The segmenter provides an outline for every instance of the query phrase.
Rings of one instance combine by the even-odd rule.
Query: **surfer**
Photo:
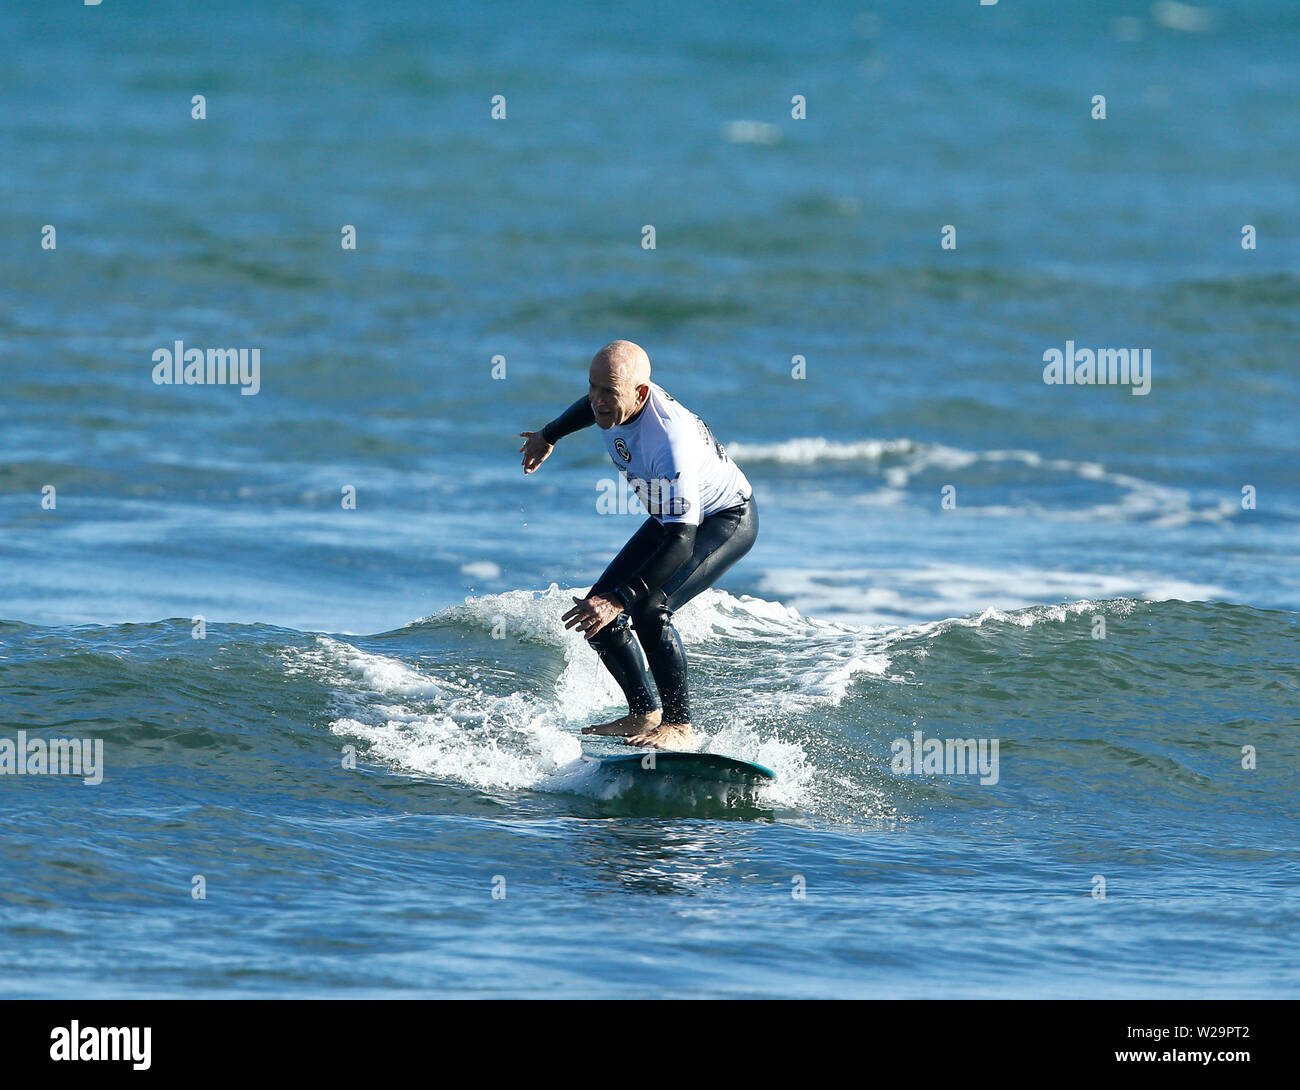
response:
[[[583,730],[587,734],[623,736],[627,743],[661,749],[686,749],[694,746],[688,695],[686,656],[671,618],[676,610],[712,584],[753,546],[759,526],[751,485],[703,421],[651,380],[650,360],[640,345],[617,339],[600,350],[589,364],[589,392],[537,432],[521,432],[524,473],[531,474],[547,459],[559,439],[595,422],[603,431],[608,453],[650,514],[587,593],[563,617],[566,627],[581,630],[628,699],[628,715]],[[646,659],[663,706],[649,685]]]

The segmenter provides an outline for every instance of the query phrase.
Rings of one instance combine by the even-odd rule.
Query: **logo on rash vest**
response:
[[[614,444],[616,451],[622,459],[630,463],[631,457],[630,452],[623,438],[619,437],[615,439]]]

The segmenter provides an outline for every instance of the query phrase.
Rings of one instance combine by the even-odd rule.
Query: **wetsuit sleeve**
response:
[[[662,587],[678,570],[693,552],[697,527],[691,524],[678,522],[664,525],[661,543],[626,584],[614,589],[611,593],[621,599],[627,608]]]
[[[585,396],[575,402],[558,417],[547,424],[541,430],[542,438],[549,444],[553,445],[561,438],[595,423],[595,417],[589,399]]]

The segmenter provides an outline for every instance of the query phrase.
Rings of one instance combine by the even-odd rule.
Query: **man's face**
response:
[[[593,408],[596,424],[604,430],[623,422],[635,412],[640,398],[637,388],[625,374],[602,363],[593,363],[589,371],[589,400]]]

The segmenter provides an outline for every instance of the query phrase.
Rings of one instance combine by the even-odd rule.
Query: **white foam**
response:
[[[566,629],[561,618],[573,604],[573,599],[583,597],[589,588],[560,589],[554,582],[546,591],[512,591],[501,594],[466,598],[463,606],[444,611],[453,620],[477,624],[490,630],[496,628],[509,637],[538,641],[562,650],[567,664],[556,685],[554,710],[560,721],[571,721],[587,715],[593,710],[615,706],[623,701],[623,695],[582,634],[575,629]]]
[[[963,501],[963,509],[993,518],[1032,513],[1048,519],[1066,522],[1148,522],[1159,528],[1179,527],[1194,523],[1223,524],[1240,514],[1237,502],[1227,497],[1208,505],[1196,506],[1189,492],[1107,469],[1096,462],[1044,457],[1038,452],[1018,449],[974,451],[908,439],[869,439],[847,442],[808,437],[767,444],[732,443],[727,448],[738,462],[769,462],[797,466],[844,462],[884,463],[877,468],[884,487],[859,491],[854,502],[873,507],[899,506],[917,476],[934,471],[956,472],[982,464],[1017,463],[1048,474],[1057,474],[1112,486],[1120,495],[1114,500],[1079,507],[1026,504],[1014,507],[1003,505],[981,506],[971,503],[969,491]],[[845,502],[844,497],[835,497],[836,504]]]
[[[331,732],[346,737],[359,737],[369,744],[368,757],[403,770],[483,788],[525,788],[581,755],[577,737],[561,729],[550,707],[530,695],[518,692],[498,696],[464,680],[431,678],[396,658],[364,651],[341,641],[318,636],[316,647],[298,654],[298,663],[317,667],[333,683],[339,715],[330,725]]]
[[[760,707],[784,710],[811,702],[834,704],[843,700],[854,677],[862,673],[886,677],[889,663],[878,634],[852,626],[804,617],[795,609],[780,603],[708,588],[674,615],[674,624],[692,660],[701,659],[717,670],[746,676],[754,648],[782,650],[766,666],[762,690],[751,695]],[[454,620],[467,620],[487,628],[503,624],[506,634],[537,640],[562,648],[566,663],[555,687],[555,711],[562,720],[586,722],[595,711],[626,708],[624,696],[583,636],[564,627],[559,617],[590,588],[561,589],[554,583],[544,592],[515,591],[466,599],[464,606],[448,612]]]
[[[368,745],[364,757],[400,771],[479,787],[565,791],[607,798],[625,787],[580,758],[579,726],[606,712],[624,710],[623,696],[582,636],[563,627],[559,616],[584,592],[551,586],[543,592],[515,591],[472,598],[427,620],[457,626],[472,625],[561,649],[565,664],[548,699],[522,692],[501,693],[498,679],[480,684],[463,669],[418,666],[329,637],[318,637],[313,648],[287,653],[292,670],[310,669],[325,676],[335,692],[336,713],[329,728],[340,737],[359,738]],[[809,618],[782,603],[708,589],[675,616],[696,671],[744,679],[732,705],[737,711],[700,716],[701,748],[751,760],[772,768],[780,781],[761,797],[780,807],[811,807],[816,771],[803,745],[770,725],[796,720],[812,706],[842,702],[855,677],[888,677],[889,659],[883,634],[870,629]]]
[[[838,442],[819,437],[808,437],[767,444],[756,444],[736,442],[727,444],[728,453],[738,461],[771,461],[786,464],[805,465],[823,461],[846,461],[877,460],[888,454],[907,453],[917,448],[917,444],[907,439],[881,440],[873,439],[854,442]]]
[[[795,603],[802,612],[834,615],[849,624],[887,625],[911,623],[920,618],[947,618],[978,614],[991,606],[1003,610],[1026,609],[1051,599],[1103,599],[1132,598],[1150,601],[1176,600],[1193,601],[1228,597],[1226,590],[1216,585],[1176,580],[1159,573],[1127,572],[1117,574],[1019,566],[984,567],[964,564],[928,563],[906,568],[770,569],[761,575],[758,586],[765,594]]]
[[[436,700],[441,698],[442,691],[438,684],[400,660],[365,652],[349,644],[326,637],[318,637],[318,645],[349,674],[354,676],[365,687],[374,692],[409,697],[416,697]]]

